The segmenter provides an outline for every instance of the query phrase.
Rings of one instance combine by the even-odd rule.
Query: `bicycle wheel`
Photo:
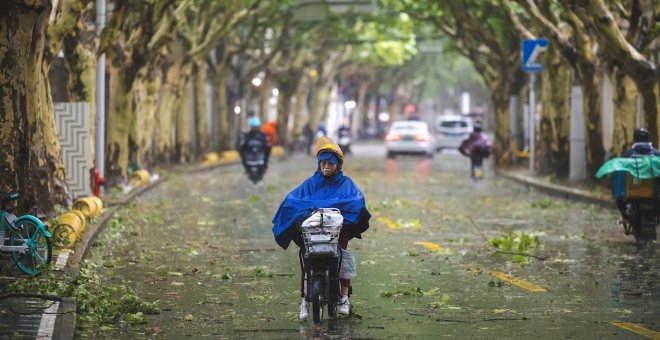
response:
[[[12,258],[20,270],[31,276],[35,276],[41,274],[50,264],[52,256],[52,248],[50,240],[39,227],[29,220],[25,220],[16,224],[18,231],[12,231],[10,235],[10,245],[17,246],[25,244],[29,247],[23,255],[18,251],[11,252]]]
[[[323,279],[316,275],[313,279],[310,295],[312,303],[313,313],[313,320],[315,324],[321,324],[323,319],[323,312],[322,293],[321,295],[322,289],[322,283]]]

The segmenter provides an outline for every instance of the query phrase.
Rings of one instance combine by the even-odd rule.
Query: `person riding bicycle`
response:
[[[242,164],[245,170],[248,171],[247,159],[246,155],[250,152],[252,152],[252,146],[254,142],[259,142],[264,153],[265,164],[263,168],[267,169],[271,150],[271,145],[267,142],[267,137],[261,130],[261,124],[258,117],[249,117],[248,123],[250,130],[242,135],[239,151]]]
[[[317,168],[314,174],[289,193],[281,204],[272,221],[275,240],[283,249],[287,248],[292,240],[301,248],[301,254],[305,250],[299,226],[316,208],[338,208],[345,220],[338,240],[339,247],[346,251],[350,238],[361,238],[361,234],[369,228],[369,220],[371,216],[366,207],[364,195],[354,182],[342,172],[344,156],[341,150],[330,137],[320,137],[315,144],[315,149],[317,157]],[[348,315],[350,310],[349,296],[351,292],[351,279],[340,277],[342,296],[337,310],[339,314]],[[300,320],[308,319],[308,307],[305,297],[305,270],[303,267],[301,283],[301,291],[302,301],[300,305]]]
[[[626,158],[630,158],[652,156],[660,156],[660,151],[654,148],[650,139],[649,132],[644,128],[635,128],[633,135],[633,143],[630,149],[623,152],[621,157]],[[626,177],[625,173],[621,172],[619,173],[615,173],[614,177],[613,194],[615,198],[616,205],[621,215],[621,222],[626,224],[630,217],[627,212],[628,207],[626,196]]]

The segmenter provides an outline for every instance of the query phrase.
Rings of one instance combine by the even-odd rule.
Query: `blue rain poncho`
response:
[[[295,227],[312,214],[315,209],[322,208],[338,208],[343,215],[345,227],[355,237],[360,238],[360,234],[369,228],[370,213],[366,210],[364,195],[351,179],[339,171],[337,175],[325,177],[317,170],[315,174],[289,193],[281,204],[272,221],[273,225],[272,230],[276,241],[282,248],[286,249],[292,240],[297,240],[299,233]]]

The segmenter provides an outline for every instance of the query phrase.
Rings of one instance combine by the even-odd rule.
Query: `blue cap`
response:
[[[250,117],[248,123],[250,127],[260,127],[261,125],[260,121],[258,117]]]
[[[325,152],[317,156],[317,158],[319,162],[323,160],[328,160],[333,164],[338,164],[338,158],[333,153],[329,152]]]

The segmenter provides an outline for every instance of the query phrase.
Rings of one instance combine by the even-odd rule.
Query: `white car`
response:
[[[437,133],[436,138],[436,143],[437,151],[446,148],[452,148],[457,149],[460,145],[469,135],[473,130],[473,123],[470,117],[455,115],[447,115],[439,117],[436,123],[436,129]]]
[[[386,148],[388,158],[391,158],[398,154],[423,154],[429,157],[433,157],[435,150],[435,141],[433,135],[431,134],[427,123],[420,121],[397,121],[392,123],[391,127],[385,137]]]

